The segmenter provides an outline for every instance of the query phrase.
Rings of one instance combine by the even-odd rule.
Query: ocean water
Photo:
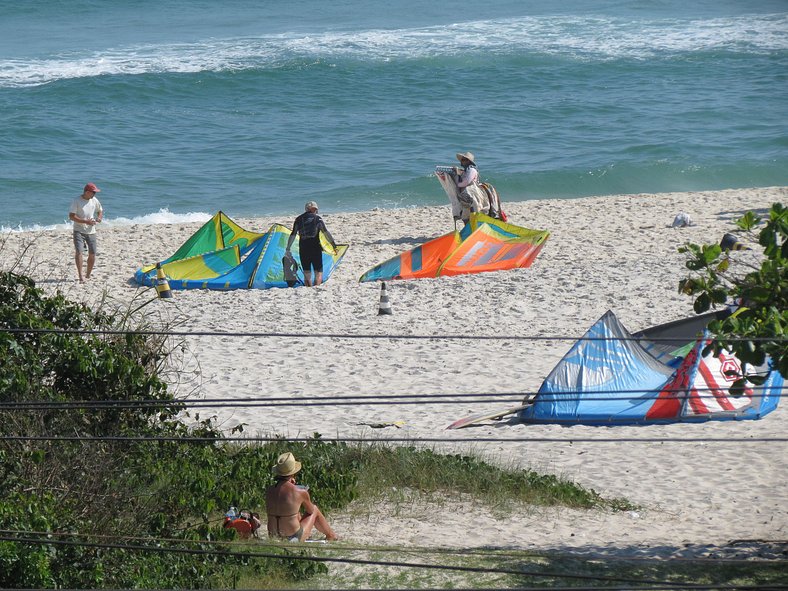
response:
[[[275,215],[287,222],[313,198],[325,213],[448,203],[432,172],[435,165],[453,165],[456,151],[474,151],[482,178],[495,185],[504,200],[780,185],[788,185],[788,4],[783,0],[631,0],[481,0],[462,3],[407,0],[353,0],[282,2],[270,0],[30,0],[23,2],[0,1],[0,229],[26,229],[64,224],[69,204],[88,180],[99,184],[108,223],[159,222],[199,219],[223,209],[229,216]]]

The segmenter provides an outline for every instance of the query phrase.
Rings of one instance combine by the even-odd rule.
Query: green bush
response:
[[[744,263],[717,244],[687,244],[679,248],[679,252],[687,254],[685,265],[691,274],[679,282],[679,292],[695,297],[694,310],[698,313],[706,312],[713,306],[723,306],[730,302],[741,303],[736,313],[722,320],[711,321],[709,329],[716,339],[708,348],[718,356],[723,349],[731,351],[744,363],[750,366],[745,375],[737,376],[730,390],[735,394],[742,394],[747,381],[760,385],[768,379],[769,370],[759,374],[753,369],[764,364],[768,356],[776,370],[788,378],[788,350],[784,338],[788,330],[788,208],[780,203],[774,203],[768,211],[768,217],[761,227],[762,220],[751,211],[735,221],[736,226],[763,249],[760,267]]]
[[[230,505],[264,513],[265,489],[274,482],[271,469],[280,453],[291,451],[304,464],[298,480],[309,485],[312,498],[325,514],[345,507],[362,493],[372,498],[395,486],[430,491],[461,491],[490,501],[494,495],[531,502],[586,507],[604,504],[597,494],[555,478],[526,471],[505,471],[463,454],[446,456],[410,447],[351,446],[322,440],[318,433],[306,443],[277,440],[260,445],[242,445],[226,441],[211,420],[185,414],[185,401],[174,400],[161,376],[169,358],[165,338],[137,335],[127,316],[75,304],[58,295],[46,296],[29,278],[0,271],[0,402],[24,404],[91,402],[102,408],[0,408],[0,531],[21,532],[20,537],[41,539],[41,543],[0,541],[0,588],[183,588],[232,587],[242,581],[269,581],[274,588],[328,571],[323,563],[302,560],[305,549],[266,549],[282,557],[245,557],[236,552],[251,547],[235,538],[234,530],[222,529],[222,515]],[[206,441],[24,440],[20,436],[200,438]],[[196,554],[165,552],[168,547],[204,552]],[[157,405],[122,406],[143,399]],[[88,330],[97,334],[62,332]]]
[[[135,334],[126,316],[69,302],[62,295],[46,296],[28,277],[0,271],[0,402],[65,404],[84,401],[106,404],[100,408],[0,409],[0,486],[4,492],[0,505],[0,529],[25,533],[22,537],[41,537],[42,543],[0,542],[0,587],[202,587],[235,585],[245,571],[280,573],[280,579],[296,579],[323,571],[323,565],[292,560],[235,557],[232,546],[217,548],[207,541],[233,540],[234,530],[224,530],[216,516],[230,505],[260,507],[275,457],[287,446],[284,442],[261,448],[228,445],[209,419],[188,425],[177,417],[185,405],[172,397],[160,375],[168,359],[164,338]],[[331,486],[348,484],[348,477],[337,477],[331,454],[323,453],[321,441],[312,453],[310,445],[299,448],[327,508],[342,505],[341,495],[329,492]],[[45,437],[202,437],[207,442],[147,441],[67,441],[7,439],[21,435]],[[207,554],[162,553],[157,537],[183,541],[176,547],[202,548]],[[85,541],[129,540],[148,549],[103,548],[86,545]],[[121,404],[144,400],[158,404],[124,408]],[[61,331],[93,331],[105,334],[65,333]],[[32,332],[12,332],[7,329],[28,329]]]

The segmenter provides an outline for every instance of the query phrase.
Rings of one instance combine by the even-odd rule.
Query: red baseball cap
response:
[[[88,192],[88,191],[96,193],[100,192],[100,189],[93,183],[90,183],[86,184],[83,190],[83,192]]]

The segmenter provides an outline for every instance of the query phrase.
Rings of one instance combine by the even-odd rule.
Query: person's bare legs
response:
[[[313,528],[316,528],[319,532],[323,533],[328,541],[334,541],[338,540],[338,537],[332,529],[320,510],[316,505],[315,507],[315,512],[311,514],[305,514],[302,518],[300,523],[303,529],[303,533],[299,541],[302,542],[310,537]]]
[[[75,251],[75,263],[77,268],[79,281],[80,283],[84,282],[82,267],[83,259],[81,251]]]
[[[90,278],[96,259],[96,255],[93,253],[89,253],[87,260],[87,268],[85,276],[86,280]]]
[[[320,271],[315,273],[315,280],[314,285],[317,286],[322,284],[323,275],[322,271]]]

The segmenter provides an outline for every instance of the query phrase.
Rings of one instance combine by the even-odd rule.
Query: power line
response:
[[[201,549],[177,548],[131,544],[104,543],[94,542],[0,536],[0,541],[42,545],[81,547],[108,549],[131,550],[159,553],[168,553],[192,555],[218,555],[243,558],[264,558],[350,564],[370,566],[400,567],[484,574],[501,574],[547,578],[564,578],[587,581],[620,582],[634,584],[650,584],[663,585],[667,588],[695,588],[689,585],[648,579],[631,579],[620,577],[570,574],[562,572],[538,572],[514,569],[459,566],[392,561],[385,561],[345,558],[323,557],[289,554],[285,555],[261,552],[234,552],[222,553]],[[738,589],[742,587],[717,586],[718,589]],[[0,530],[0,533],[7,533],[7,530]],[[194,543],[205,543],[202,541],[194,541]]]
[[[675,437],[653,438],[612,437],[596,438],[582,437],[578,438],[518,437],[506,438],[484,437],[472,438],[386,437],[373,438],[357,437],[308,437],[256,436],[244,437],[216,437],[110,436],[51,436],[5,435],[0,437],[0,441],[51,441],[74,442],[170,442],[193,443],[252,443],[271,442],[314,443],[318,441],[325,443],[560,443],[564,444],[585,443],[768,443],[788,443],[788,437],[754,437],[748,438],[738,437],[722,438],[718,437],[684,438]]]
[[[788,586],[784,585],[703,585],[688,583],[675,583],[677,584],[654,585],[637,585],[637,591],[658,591],[679,590],[712,591],[718,590],[733,591],[784,591]],[[564,586],[552,586],[548,587],[552,591],[633,591],[631,586]],[[500,588],[491,587],[477,588],[458,588],[452,587],[452,591],[545,591],[545,586],[519,586]],[[259,591],[256,589],[211,587],[210,589],[200,588],[193,589],[192,591]],[[330,587],[334,591],[380,591],[380,588],[344,588]],[[137,591],[133,589],[109,589],[84,588],[77,590],[63,590],[66,591]],[[445,588],[418,587],[418,591],[445,591]],[[386,587],[386,591],[413,591],[413,588],[392,588]],[[324,590],[298,586],[299,591],[322,591]],[[50,591],[43,589],[31,589],[19,588],[18,591]],[[292,591],[292,588],[277,589],[271,588],[266,591]]]
[[[207,331],[132,330],[86,329],[56,329],[5,327],[0,332],[31,334],[95,335],[119,336],[124,335],[153,336],[204,337],[225,337],[321,339],[384,339],[407,340],[464,340],[469,341],[482,340],[563,341],[635,341],[674,343],[683,345],[687,343],[688,339],[672,337],[616,337],[610,336],[602,337],[545,335],[541,336],[515,335],[451,335],[447,334],[431,335],[378,334],[370,333],[316,333]],[[731,342],[771,342],[788,340],[788,337],[727,337],[723,338],[707,337],[710,342],[722,341]]]
[[[489,394],[490,398],[474,398],[467,400],[448,399],[440,400],[423,397],[416,400],[386,399],[359,397],[336,398],[328,396],[322,399],[302,398],[291,398],[286,401],[259,399],[218,399],[159,401],[154,400],[128,401],[48,401],[8,402],[0,403],[0,412],[42,410],[132,410],[180,407],[184,410],[199,408],[241,408],[260,407],[273,408],[339,406],[396,406],[466,404],[508,404],[525,405],[524,399],[501,399],[499,394]],[[629,397],[593,397],[537,398],[527,403],[537,405],[555,402],[576,402],[599,401],[612,402],[633,400]],[[692,396],[692,400],[714,400],[718,398],[713,395]],[[747,396],[747,400],[768,397],[770,394],[755,394]],[[658,399],[658,395],[639,397],[638,402]]]
[[[541,557],[553,553],[549,551],[525,550],[518,552],[490,549],[486,551],[474,547],[456,548],[420,546],[399,547],[371,545],[360,546],[349,544],[344,541],[340,544],[331,544],[320,547],[321,551],[343,552],[354,551],[382,553],[406,553],[431,554],[455,556],[486,556],[498,558],[513,558],[518,559],[529,556]],[[562,558],[567,558],[580,562],[680,562],[698,563],[709,562],[715,564],[771,564],[784,561],[780,559],[754,558],[690,557],[650,557],[639,555],[629,556],[566,552],[561,554]],[[193,543],[203,545],[234,547],[238,541],[210,540],[188,540],[181,538],[141,536],[113,536],[91,533],[78,533],[83,537],[92,539],[134,541],[142,543]],[[0,534],[53,536],[62,538],[75,536],[75,533],[65,532],[16,530],[0,530]],[[289,543],[263,540],[256,538],[254,544],[267,548],[293,548]],[[788,543],[782,540],[751,540],[760,543]],[[224,519],[220,518],[209,522],[218,523]],[[749,540],[737,540],[741,542],[752,542]],[[192,529],[186,526],[183,531]]]
[[[603,401],[609,402],[628,401],[636,397],[639,402],[657,399],[662,395],[686,392],[688,387],[679,388],[610,390],[572,390],[544,392],[530,391],[499,393],[484,393],[366,394],[348,394],[319,396],[313,395],[295,397],[286,396],[236,398],[224,397],[212,398],[163,400],[159,399],[115,400],[33,400],[0,402],[0,409],[21,410],[126,408],[130,409],[180,406],[192,408],[207,407],[222,407],[355,405],[361,404],[376,405],[394,405],[423,404],[425,400],[430,404],[483,404],[524,403],[524,397],[534,398],[529,402],[536,404],[555,402]],[[697,394],[693,399],[717,399],[721,388],[703,387],[692,387],[693,392],[708,392],[712,394]],[[752,385],[746,389],[752,392],[736,398],[757,399],[773,395],[755,393],[760,390],[771,390],[769,386]],[[501,399],[507,396],[516,396],[516,399]]]

